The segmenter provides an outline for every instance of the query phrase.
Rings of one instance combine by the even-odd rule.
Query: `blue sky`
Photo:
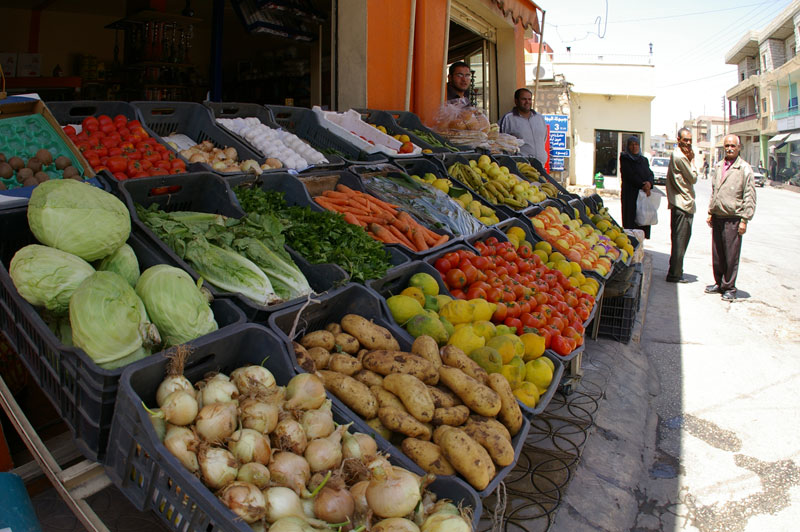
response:
[[[573,53],[595,53],[645,55],[649,53],[649,43],[653,43],[653,62],[655,66],[656,97],[652,104],[651,134],[674,134],[675,127],[690,117],[704,114],[722,116],[722,98],[726,90],[736,85],[736,66],[724,64],[724,55],[749,30],[761,30],[790,4],[792,0],[753,0],[674,2],[661,2],[621,0],[539,0],[538,5],[546,11],[544,39],[558,54],[570,46]]]

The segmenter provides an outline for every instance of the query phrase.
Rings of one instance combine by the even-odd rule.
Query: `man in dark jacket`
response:
[[[636,214],[636,209],[639,191],[644,191],[649,197],[654,181],[654,176],[647,159],[642,155],[638,136],[629,136],[626,142],[625,149],[620,156],[621,191],[622,227],[628,229],[642,229],[646,238],[650,238],[650,226],[640,226],[635,222]]]
[[[446,90],[446,101],[463,98],[469,101],[469,89],[471,81],[471,71],[469,66],[464,61],[458,61],[449,66]]]

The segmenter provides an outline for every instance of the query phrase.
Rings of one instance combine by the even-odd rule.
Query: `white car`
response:
[[[650,164],[650,167],[654,175],[654,184],[659,185],[666,185],[666,181],[667,171],[670,159],[667,157],[653,157]]]

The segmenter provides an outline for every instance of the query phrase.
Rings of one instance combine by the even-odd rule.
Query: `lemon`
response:
[[[565,276],[569,276],[572,272],[572,268],[566,260],[560,260],[555,263],[555,269],[559,271],[565,275]]]
[[[526,333],[520,336],[520,340],[523,342],[525,350],[524,353],[523,358],[525,362],[541,357],[545,349],[545,338],[534,333]]]
[[[421,306],[425,306],[425,295],[422,290],[418,288],[413,286],[409,286],[402,291],[401,295],[409,296],[416,300]]]
[[[445,318],[441,316],[439,316],[439,320],[443,325],[448,336],[448,339],[455,331],[454,326]]]
[[[489,302],[483,299],[477,298],[468,301],[473,305],[473,316],[471,321],[475,321],[490,320],[498,305]]]
[[[444,179],[437,179],[432,183],[433,187],[434,187],[447,194],[448,193],[450,188],[450,184],[448,180]]]
[[[418,288],[427,296],[437,296],[440,290],[439,285],[434,277],[427,273],[421,272],[413,275],[409,280],[408,286]]]
[[[414,338],[424,335],[431,336],[440,345],[444,345],[448,339],[448,335],[443,324],[437,317],[433,317],[427,314],[421,314],[411,318],[406,325],[407,330]]]
[[[508,364],[510,365],[503,365],[499,371],[502,376],[506,378],[512,390],[513,390],[521,386],[524,381],[524,373],[520,371],[518,367]]]
[[[515,249],[518,249],[520,244],[519,240],[517,236],[513,234],[508,234],[507,236],[508,240],[512,243]]]
[[[497,349],[500,354],[501,354],[504,364],[508,364],[514,356],[518,356],[524,354],[524,346],[517,336],[513,335],[500,335],[490,339],[486,344],[488,346]]]
[[[512,234],[516,235],[518,240],[523,242],[526,238],[526,234],[524,230],[520,227],[518,226],[513,226],[507,231],[507,235],[512,235]]]
[[[525,381],[518,387],[518,388],[512,390],[515,397],[526,406],[530,408],[535,408],[536,404],[538,403],[540,394],[535,384]]]
[[[561,253],[557,251],[550,254],[549,260],[554,262],[565,261],[566,261],[566,257]]]
[[[452,334],[447,342],[448,345],[452,345],[460,349],[465,353],[469,353],[485,345],[485,341],[483,337],[476,335],[471,325],[465,325],[458,329]]]
[[[539,256],[543,263],[547,263],[549,258],[547,252],[541,249],[535,249],[533,253],[538,256]]]
[[[552,381],[553,371],[545,361],[541,358],[537,358],[526,363],[526,373],[525,380],[534,384],[541,390],[546,390]]]
[[[484,346],[471,351],[468,356],[488,373],[496,373],[500,372],[503,364],[501,355],[494,349],[490,347]]]
[[[406,295],[395,295],[386,300],[387,305],[395,321],[400,324],[404,324],[415,315],[422,314],[423,310],[422,306],[417,299]]]
[[[535,250],[539,250],[543,251],[549,256],[550,253],[552,253],[552,247],[550,243],[546,241],[540,241],[535,244],[534,249]]]
[[[475,321],[474,317],[474,303],[463,300],[457,299],[447,303],[440,311],[440,316],[444,316],[448,321],[454,325]]]
[[[472,323],[473,331],[478,335],[483,337],[487,341],[493,337],[496,332],[496,328],[494,324],[490,321],[486,320],[481,320]]]
[[[570,261],[569,264],[571,268],[571,274],[576,275],[581,274],[581,265],[576,262],[574,262]]]
[[[548,357],[541,357],[540,361],[541,360],[549,366],[552,372],[554,372],[555,369],[554,364]]]
[[[439,301],[436,296],[430,295],[425,295],[425,303],[423,307],[426,310],[431,310],[437,313],[437,320],[438,318],[439,305]]]

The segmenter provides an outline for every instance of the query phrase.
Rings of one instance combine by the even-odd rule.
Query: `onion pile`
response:
[[[320,378],[312,374],[298,374],[284,387],[278,386],[272,374],[260,365],[235,369],[229,376],[221,373],[210,375],[193,386],[181,375],[186,352],[179,349],[157,394],[158,409],[150,410],[151,418],[165,446],[187,469],[200,478],[236,516],[257,530],[287,531],[340,530],[410,531],[427,532],[472,531],[470,521],[453,505],[442,500],[434,505],[436,496],[424,488],[434,476],[420,477],[404,469],[392,465],[379,453],[374,439],[366,434],[348,432],[349,425],[338,425],[333,421],[332,406]]]

